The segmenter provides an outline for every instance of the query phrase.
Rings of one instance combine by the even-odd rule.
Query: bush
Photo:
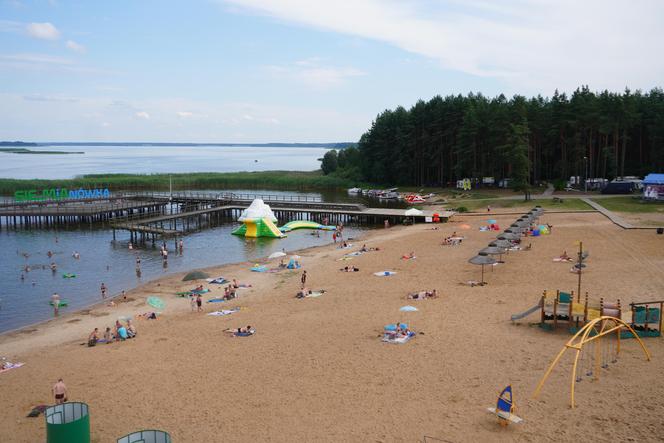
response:
[[[468,212],[468,208],[464,206],[457,207],[455,211],[459,213],[463,213]]]
[[[566,187],[567,184],[565,180],[561,179],[558,179],[553,181],[553,184],[555,191],[564,191]]]

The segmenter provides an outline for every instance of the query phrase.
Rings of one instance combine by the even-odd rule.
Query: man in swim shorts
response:
[[[56,404],[62,404],[67,401],[67,389],[61,377],[54,385],[52,389],[54,396]]]
[[[307,273],[305,269],[301,277],[301,282],[303,289],[306,283],[307,277]]]

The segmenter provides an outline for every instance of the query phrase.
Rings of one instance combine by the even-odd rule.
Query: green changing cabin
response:
[[[84,403],[74,402],[51,406],[45,410],[46,428],[46,439],[47,443],[90,443],[90,426],[88,405]]]

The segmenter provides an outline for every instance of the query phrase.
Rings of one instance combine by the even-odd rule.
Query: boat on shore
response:
[[[363,192],[361,188],[354,187],[347,190],[348,194],[351,195],[361,195]]]

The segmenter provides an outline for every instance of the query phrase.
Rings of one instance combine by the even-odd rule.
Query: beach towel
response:
[[[558,257],[557,258],[553,258],[553,262],[571,262],[574,261],[570,258],[566,259]]]
[[[359,256],[363,254],[363,252],[359,251],[355,251],[357,252],[352,252],[344,255],[347,257],[352,257]]]
[[[228,282],[228,280],[221,276],[219,277],[206,279],[207,282],[213,284],[223,284]]]
[[[254,335],[256,331],[254,330],[256,329],[251,329],[250,331],[246,332],[235,332],[232,334],[236,337],[246,337]]]
[[[226,300],[222,298],[214,298],[206,301],[208,302],[206,303],[214,303],[225,302]]]
[[[374,275],[377,276],[391,276],[396,274],[396,272],[392,271],[382,271],[378,272],[375,272]]]
[[[418,258],[415,256],[412,257],[410,256],[405,255],[400,258],[403,260],[412,260]]]
[[[339,261],[347,261],[352,260],[355,258],[351,256],[343,256],[340,258],[336,260]]]
[[[6,367],[4,369],[0,370],[0,374],[1,373],[14,369],[22,367],[25,363],[21,362],[15,363],[8,363],[10,362],[6,363]]]
[[[396,337],[391,334],[385,334],[382,339],[383,342],[391,343],[396,344],[402,344],[406,343],[412,338],[415,336],[415,332],[411,331],[406,335],[400,335]]]
[[[253,272],[267,272],[268,270],[269,269],[265,266],[253,266],[250,270]]]
[[[231,310],[224,310],[211,312],[206,315],[213,316],[224,316],[232,314],[239,311],[239,309],[235,309]]]
[[[312,291],[312,292],[305,295],[306,298],[313,297],[313,298],[318,297],[324,294],[326,292],[323,290],[319,291]]]

